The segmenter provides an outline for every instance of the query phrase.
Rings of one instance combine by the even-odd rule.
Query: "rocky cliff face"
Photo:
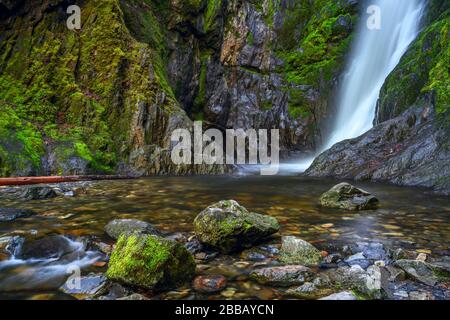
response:
[[[449,163],[450,151],[448,137],[450,133],[448,129],[436,127],[436,114],[431,101],[421,100],[398,117],[385,121],[360,137],[352,140],[347,140],[337,144],[317,158],[306,174],[312,176],[331,176],[343,179],[367,180],[388,182],[401,185],[429,187],[440,193],[448,194],[450,190],[450,168]]]
[[[449,164],[450,148],[449,143],[450,127],[449,123],[450,109],[450,98],[448,89],[449,25],[448,17],[450,13],[448,1],[429,1],[423,30],[387,80],[382,89],[379,100],[375,127],[367,133],[357,138],[339,143],[318,157],[306,174],[313,176],[331,176],[350,179],[384,181],[402,185],[430,187],[439,192],[450,194],[450,168]]]
[[[124,172],[139,175],[174,173],[178,174],[224,172],[220,167],[177,167],[170,162],[170,134],[174,128],[192,128],[192,120],[204,120],[205,126],[219,128],[280,128],[283,150],[312,150],[319,139],[321,123],[332,113],[329,103],[345,58],[357,10],[356,1],[224,0],[192,0],[186,1],[130,0],[80,1],[82,30],[72,31],[66,27],[68,1],[61,0],[29,1],[0,0],[0,13],[0,175],[69,174]]]

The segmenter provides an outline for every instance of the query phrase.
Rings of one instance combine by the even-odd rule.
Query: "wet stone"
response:
[[[199,276],[194,279],[193,283],[193,287],[197,292],[206,293],[212,293],[221,291],[226,287],[227,281],[225,277],[221,275],[206,275],[204,276]]]
[[[282,238],[282,247],[280,253],[280,261],[287,264],[317,265],[322,262],[323,258],[321,252],[311,244],[299,238],[291,236],[287,236]]]
[[[73,252],[78,249],[77,245],[72,241],[66,237],[58,235],[41,238],[36,240],[26,240],[20,249],[18,247],[18,257],[22,259],[42,259],[59,258],[66,254]]]
[[[325,207],[338,208],[342,209],[355,211],[360,210],[368,210],[377,208],[379,202],[377,198],[365,191],[357,188],[347,183],[342,183],[335,186],[321,196],[320,201],[321,205]]]
[[[400,268],[405,271],[409,278],[411,278],[423,283],[429,286],[433,286],[445,278],[449,279],[450,273],[447,272],[442,268],[436,265],[433,265],[429,263],[417,260],[398,260],[395,264],[396,267]]]
[[[336,253],[337,254],[329,254],[329,255],[325,257],[323,262],[327,264],[335,264],[342,260],[342,256],[340,254]]]
[[[359,253],[349,257],[346,259],[345,260],[346,263],[351,266],[356,265],[360,266],[361,268],[366,269],[371,265],[371,262],[367,259],[366,258],[362,252]]]
[[[136,293],[125,297],[118,298],[117,300],[132,300],[136,301],[143,300],[149,300],[148,298],[140,294]]]
[[[207,252],[203,251],[195,254],[194,257],[197,260],[199,260],[207,262],[214,260],[218,255],[218,253],[216,252]]]
[[[365,259],[373,260],[375,261],[380,260],[384,260],[385,262],[388,258],[388,254],[383,244],[374,242],[358,242],[357,241],[356,246],[352,246],[351,249],[352,253],[362,253]]]
[[[6,254],[13,256],[17,256],[19,253],[19,251],[23,244],[25,240],[25,239],[19,236],[8,236],[0,238],[0,251],[2,251]]]
[[[21,198],[25,200],[44,200],[53,198],[57,197],[57,194],[53,188],[46,186],[30,186],[23,188],[23,189],[19,194],[19,198]]]
[[[292,289],[287,290],[286,293],[287,295],[295,297],[299,299],[311,300],[315,300],[328,295],[333,294],[334,290],[330,288],[318,288],[315,284],[310,282],[305,283],[299,287]]]
[[[392,282],[397,282],[405,280],[406,276],[405,272],[401,269],[393,267],[395,266],[388,265],[387,267],[386,265],[386,269],[389,273],[389,278],[388,280]]]
[[[135,233],[160,236],[161,234],[152,224],[142,221],[134,219],[115,219],[108,223],[105,227],[105,232],[112,238],[117,240],[122,234],[128,236]]]
[[[0,222],[8,222],[13,221],[20,218],[26,218],[37,214],[35,212],[31,210],[20,209],[8,208],[0,208]]]
[[[358,299],[352,292],[348,291],[344,291],[342,292],[330,295],[326,297],[319,299],[320,300],[331,300],[335,301],[344,300],[358,300]]]
[[[185,244],[186,249],[193,254],[195,254],[203,250],[203,246],[200,241],[196,238],[194,238],[190,240]]]
[[[60,290],[67,294],[78,296],[95,296],[104,293],[107,288],[107,284],[108,282],[106,277],[102,275],[88,275],[90,276],[81,277],[78,283],[75,279],[70,279],[62,286]]]
[[[250,274],[251,278],[262,284],[268,285],[279,286],[290,286],[298,284],[302,284],[310,278],[313,274],[310,268],[304,266],[296,265],[285,265],[287,266],[268,267],[255,270]]]

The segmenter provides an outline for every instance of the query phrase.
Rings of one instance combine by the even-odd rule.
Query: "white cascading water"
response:
[[[330,148],[335,144],[344,140],[357,137],[372,129],[376,111],[376,106],[380,91],[387,77],[394,69],[409,46],[419,33],[420,23],[425,4],[425,0],[374,0],[369,3],[376,6],[380,9],[381,29],[369,29],[365,18],[361,19],[347,69],[342,81],[337,103],[338,112],[332,132],[320,151],[324,151]],[[310,158],[297,163],[296,167],[297,171],[305,171],[312,163],[314,159]]]

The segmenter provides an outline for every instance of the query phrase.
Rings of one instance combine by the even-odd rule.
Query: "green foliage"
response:
[[[13,19],[14,26],[4,33],[0,47],[0,100],[4,100],[8,106],[14,106],[14,113],[22,122],[30,125],[62,164],[75,156],[87,161],[90,172],[103,173],[113,172],[118,159],[122,159],[130,142],[130,127],[137,102],[153,106],[158,101],[158,107],[167,112],[178,111],[172,90],[168,82],[165,68],[167,56],[165,36],[160,19],[169,13],[169,2],[161,0],[126,1],[112,0],[88,1],[83,3],[82,27],[81,31],[69,31],[59,19],[56,11],[46,12],[38,22],[30,22],[26,16]],[[39,172],[41,165],[37,156],[33,154],[33,167]],[[2,143],[3,153],[11,153],[11,147]],[[2,170],[2,175],[11,174],[15,170]],[[59,167],[55,173],[64,173],[65,168]],[[156,94],[164,95],[164,99],[158,98]]]
[[[0,176],[8,176],[17,172],[25,174],[31,174],[39,172],[41,161],[44,151],[42,136],[36,126],[28,122],[21,119],[13,106],[0,98]]]
[[[207,3],[207,7],[205,12],[204,21],[204,28],[205,32],[206,32],[213,28],[214,24],[215,24],[215,20],[222,6],[222,0],[208,0]]]
[[[192,115],[194,115],[194,118],[201,119],[202,117],[202,111],[204,108],[206,101],[206,91],[207,83],[206,85],[207,78],[206,80],[207,72],[207,64],[211,56],[212,55],[208,52],[201,55],[201,66],[199,80],[199,91],[194,101],[193,111],[191,110]]]
[[[448,37],[449,33],[449,22],[448,18],[450,10],[440,15],[440,19],[432,23],[424,29],[410,47],[395,69],[387,79],[381,91],[380,102],[381,121],[397,116],[411,106],[425,93],[433,93],[436,98],[436,111],[439,122],[450,123],[450,114],[449,109],[450,101],[448,76],[449,58],[450,54]]]
[[[324,82],[328,82],[340,72],[351,42],[351,30],[356,21],[356,13],[353,7],[349,7],[345,2],[337,1],[322,0],[311,2],[303,0],[296,2],[286,10],[287,18],[278,34],[277,55],[285,61],[285,66],[283,72],[287,81],[296,85],[307,85],[317,89]],[[310,115],[310,111],[304,104],[303,93],[294,86],[290,91],[291,99],[289,105],[289,111],[293,117]],[[344,21],[346,26],[341,26]]]

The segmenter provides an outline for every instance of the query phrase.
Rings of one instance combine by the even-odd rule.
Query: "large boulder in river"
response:
[[[0,208],[0,222],[6,222],[13,221],[19,218],[24,218],[29,217],[36,214],[37,213],[31,210],[20,209],[8,208]]]
[[[249,247],[267,237],[279,231],[279,225],[276,219],[272,217],[250,212],[245,208],[232,199],[227,201],[221,201],[210,206],[201,212],[194,220],[194,229],[197,236],[200,241],[205,244],[226,253]]]
[[[379,201],[376,197],[365,191],[357,188],[347,183],[342,183],[335,186],[321,196],[320,201],[321,205],[325,207],[337,208],[356,211],[357,210],[364,210],[375,209],[378,205]]]
[[[112,238],[117,240],[122,234],[129,235],[136,233],[155,235],[159,236],[160,232],[152,225],[146,222],[134,219],[116,219],[109,222],[104,228],[106,233]]]
[[[195,271],[195,264],[194,259],[190,252],[181,244],[174,241],[151,235],[137,234],[128,235],[121,235],[111,255],[107,272],[107,277],[112,280],[126,284],[147,289],[166,289],[176,287],[192,279]]]
[[[316,265],[322,262],[323,257],[320,251],[311,244],[301,239],[291,236],[286,236],[282,238],[282,245],[280,253],[280,260],[285,263],[290,264],[312,265]]]

